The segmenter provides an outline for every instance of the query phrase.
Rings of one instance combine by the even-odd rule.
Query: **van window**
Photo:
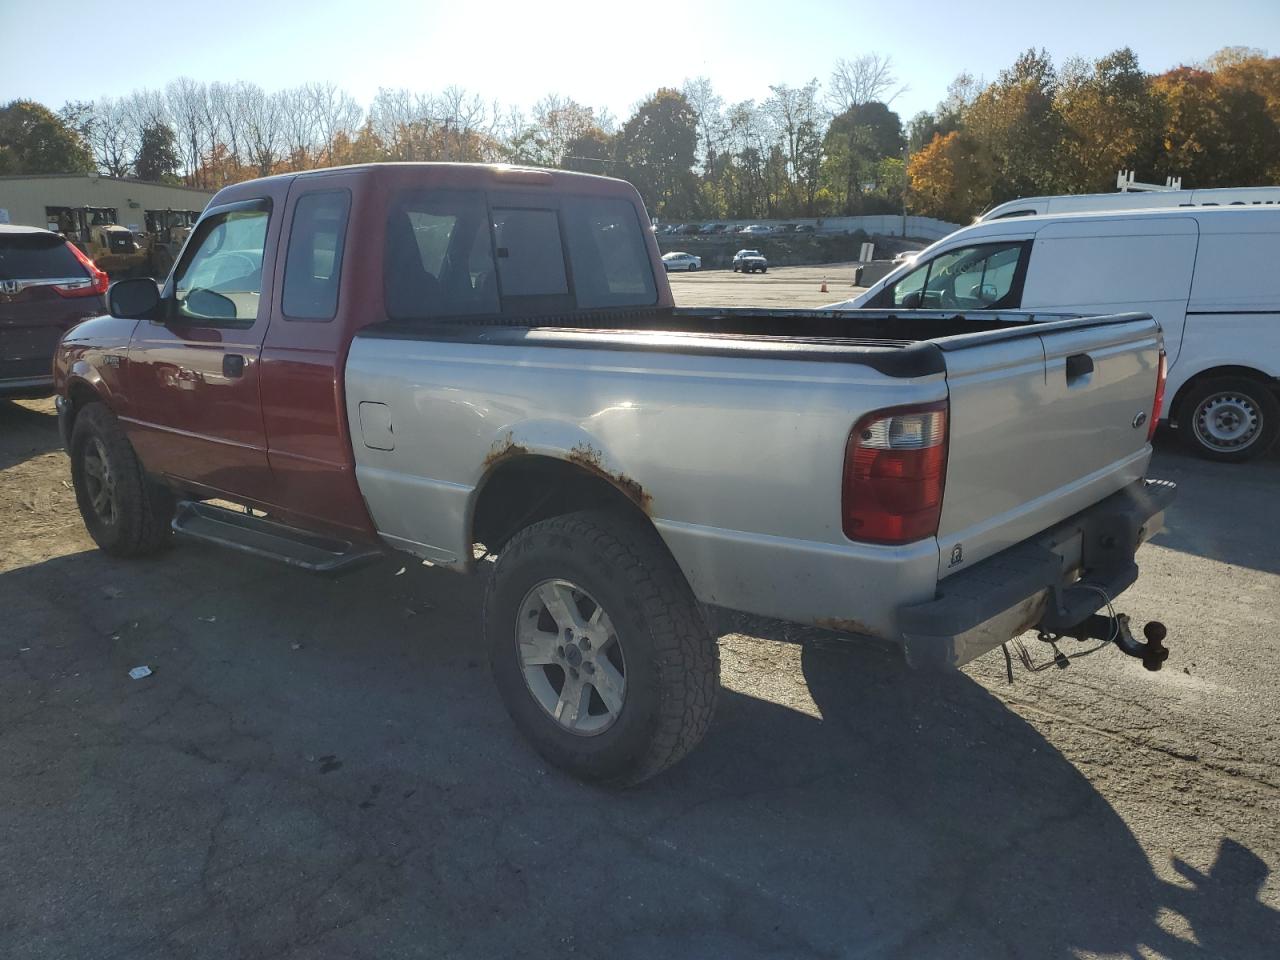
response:
[[[1000,309],[1016,307],[1020,299],[1021,264],[1029,241],[1015,241],[956,248],[939,254],[884,289],[871,305],[877,307],[899,307],[907,309]]]
[[[283,289],[282,305],[284,316],[294,319],[329,320],[336,314],[339,280],[350,201],[349,191],[341,190],[306,194],[300,197],[295,205],[288,246]]]

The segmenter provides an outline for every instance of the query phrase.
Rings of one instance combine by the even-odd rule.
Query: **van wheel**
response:
[[[1184,400],[1179,416],[1179,429],[1193,452],[1206,459],[1228,462],[1244,461],[1265,453],[1274,443],[1280,431],[1280,402],[1266,385],[1257,380],[1246,377],[1224,377],[1207,380],[1195,386]]]
[[[135,453],[115,416],[102,403],[90,403],[76,415],[70,447],[71,475],[78,506],[90,536],[105,553],[122,557],[135,557],[157,552],[170,542],[174,502],[170,493],[147,478]]]
[[[550,762],[580,779],[619,786],[638,783],[673,765],[697,745],[709,728],[719,687],[718,647],[704,622],[690,588],[654,531],[619,515],[603,512],[582,512],[546,519],[519,532],[501,552],[485,594],[484,627],[494,679],[508,711],[523,735]]]

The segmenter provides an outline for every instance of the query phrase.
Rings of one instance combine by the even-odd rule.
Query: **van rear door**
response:
[[[1150,317],[1132,315],[1057,321],[1010,331],[1005,337],[967,335],[935,341],[945,352],[950,408],[948,461],[939,531],[941,579],[1037,533],[1143,477],[1152,451],[1147,440],[1159,366],[1160,331]]]

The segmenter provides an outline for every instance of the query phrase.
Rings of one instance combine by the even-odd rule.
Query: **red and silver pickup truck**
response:
[[[954,668],[1032,628],[1056,636],[1109,640],[1155,669],[1166,654],[1157,629],[1135,641],[1123,615],[1097,613],[1136,579],[1135,551],[1160,526],[1174,486],[1145,478],[1164,368],[1160,328],[1143,314],[1051,320],[1010,313],[676,310],[639,195],[621,180],[495,165],[393,164],[322,170],[237,184],[220,191],[202,216],[162,289],[146,279],[119,281],[109,291],[109,314],[83,322],[64,337],[55,360],[57,404],[80,510],[101,549],[124,558],[159,550],[179,534],[320,572],[336,572],[397,550],[452,571],[487,575],[483,630],[497,686],[514,721],[547,758],[584,779],[635,783],[681,759],[707,731],[720,681],[710,613],[726,608],[897,641],[913,665]]]

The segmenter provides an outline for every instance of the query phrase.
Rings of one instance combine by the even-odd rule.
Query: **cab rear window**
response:
[[[387,218],[384,288],[388,315],[396,319],[463,317],[652,305],[658,297],[642,225],[633,204],[623,199],[555,195],[536,203],[482,191],[436,190],[404,192],[394,199]]]
[[[88,275],[64,240],[54,234],[32,233],[0,233],[0,280],[20,280],[73,278],[82,278]]]

